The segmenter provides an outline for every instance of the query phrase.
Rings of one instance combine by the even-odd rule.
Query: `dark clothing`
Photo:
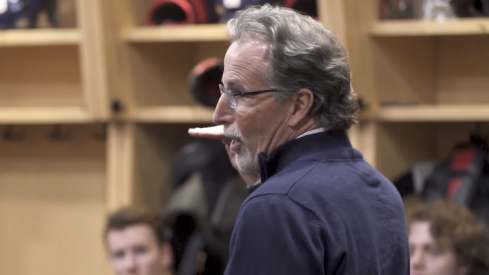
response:
[[[262,184],[251,189],[252,192],[243,204],[237,219],[231,240],[229,261],[225,275],[301,275],[324,274],[367,275],[409,275],[409,248],[402,201],[398,192],[391,182],[367,163],[359,152],[352,147],[346,133],[321,132],[293,140],[279,147],[268,156],[259,154]]]

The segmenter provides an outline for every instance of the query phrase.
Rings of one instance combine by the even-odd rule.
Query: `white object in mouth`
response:
[[[0,14],[2,14],[6,12],[8,7],[8,0],[0,0]]]
[[[240,7],[241,5],[241,0],[224,0],[223,3],[224,7],[227,9],[236,9]]]

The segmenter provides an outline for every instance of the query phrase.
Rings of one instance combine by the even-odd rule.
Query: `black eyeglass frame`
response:
[[[229,89],[225,89],[222,84],[219,84],[219,88],[222,96],[222,94],[224,94],[228,97],[230,105],[230,107],[234,109],[235,108],[237,107],[237,103],[236,98],[238,96],[249,96],[261,94],[269,92],[276,92],[279,90],[273,89],[259,90],[255,91],[239,92],[233,92],[233,91]]]

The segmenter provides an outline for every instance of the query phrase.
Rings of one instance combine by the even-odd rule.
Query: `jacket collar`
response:
[[[346,132],[342,131],[341,132],[325,131],[304,136],[287,142],[274,149],[270,154],[260,153],[258,156],[261,178],[262,183],[283,169],[288,165],[295,161],[309,159],[307,160],[343,159],[352,157],[353,152],[351,144]]]

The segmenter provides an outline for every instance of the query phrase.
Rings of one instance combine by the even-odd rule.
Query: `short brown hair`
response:
[[[489,250],[487,228],[485,224],[474,216],[471,211],[461,204],[446,200],[439,200],[430,204],[420,204],[407,213],[407,225],[409,226],[416,221],[425,221],[430,223],[431,229],[431,233],[436,242],[442,246],[448,246],[453,248],[457,257],[458,264],[470,268],[469,274],[472,275],[486,274],[489,269]]]
[[[119,209],[110,214],[107,220],[106,225],[104,232],[104,239],[106,239],[107,235],[110,231],[115,231],[122,230],[128,227],[136,225],[148,225],[153,232],[157,240],[160,245],[164,243],[169,241],[168,231],[166,230],[164,225],[163,218],[160,214],[145,208],[137,207],[132,207],[128,206]]]

